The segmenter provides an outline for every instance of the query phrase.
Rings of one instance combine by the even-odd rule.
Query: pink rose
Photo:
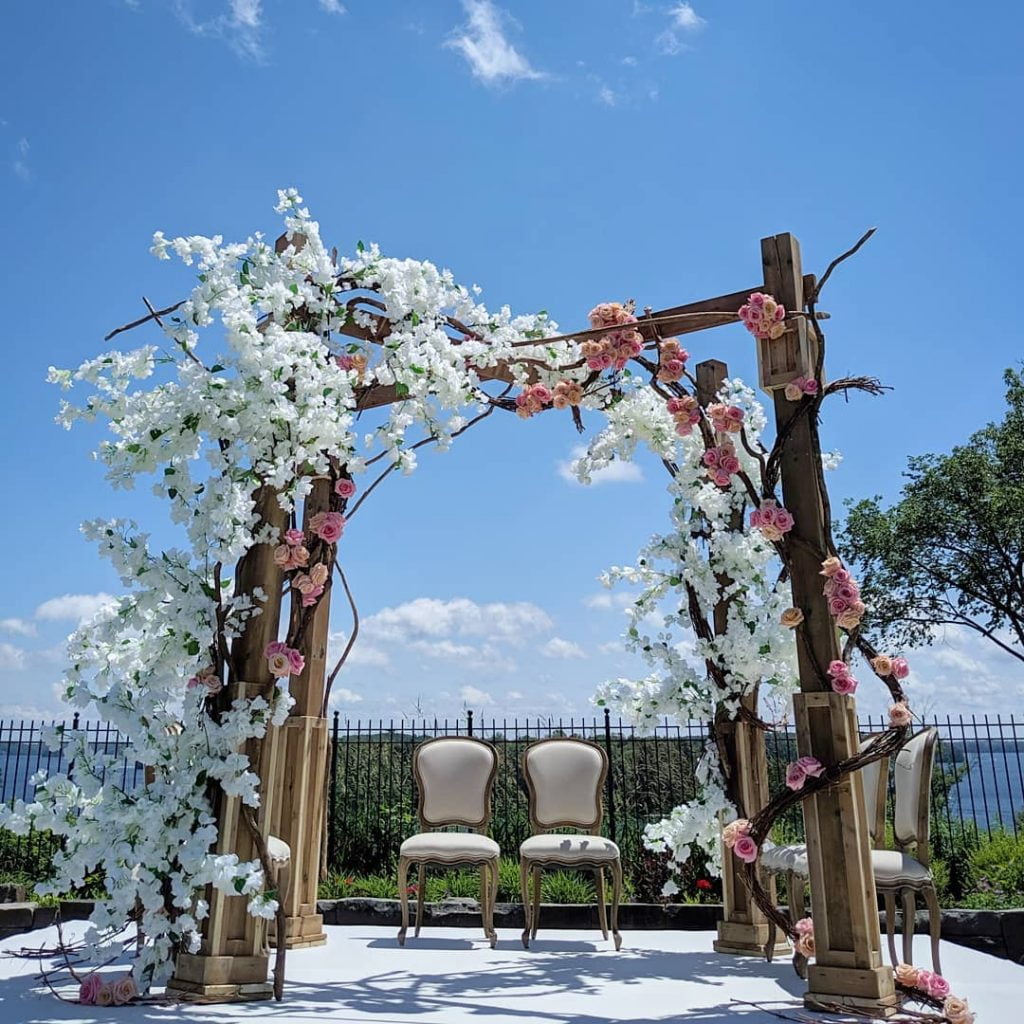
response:
[[[550,404],[552,397],[552,393],[546,385],[538,383],[530,387],[530,395],[543,405]]]
[[[950,993],[950,985],[947,979],[938,974],[932,974],[930,980],[927,991],[934,999],[944,1000]]]
[[[118,1006],[125,1005],[133,1000],[137,995],[137,991],[136,986],[132,977],[129,975],[112,983],[112,993],[113,1003]]]
[[[706,450],[702,457],[702,461],[705,466],[713,468],[719,466],[720,456],[720,451],[716,446]]]
[[[818,759],[808,755],[804,755],[797,759],[796,763],[808,777],[819,777],[824,771],[824,766]]]
[[[849,675],[850,669],[848,665],[843,661],[838,659],[830,662],[827,671],[830,676],[835,677],[839,677]]]
[[[784,508],[779,507],[775,513],[775,525],[784,533],[788,532],[794,524],[794,519],[791,513]]]
[[[733,852],[738,858],[746,863],[753,863],[757,859],[759,851],[759,847],[749,835],[743,835],[738,838],[733,846]]]
[[[842,563],[837,557],[832,556],[822,561],[822,568],[820,574],[830,578],[842,569]]]
[[[909,674],[909,665],[906,659],[902,657],[896,657],[892,659],[892,674],[898,680],[904,680]]]
[[[350,478],[341,478],[336,482],[334,487],[335,493],[344,499],[350,499],[356,492],[356,485]]]
[[[290,667],[291,674],[300,674],[303,670],[305,666],[305,660],[303,655],[296,649],[288,648],[285,653]]]
[[[335,543],[342,535],[345,524],[345,518],[340,512],[320,512],[313,516],[309,523],[309,527],[319,538],[327,543]]]
[[[802,789],[806,780],[806,773],[797,761],[787,765],[785,779],[786,786],[795,792]]]
[[[686,407],[682,398],[676,397],[672,397],[667,401],[666,406],[668,412],[673,415],[685,411]]]
[[[912,723],[913,717],[912,713],[905,701],[899,701],[891,705],[888,711],[888,716],[890,725],[898,728],[907,727]]]
[[[804,917],[796,922],[793,927],[798,936],[813,934],[814,930],[813,921],[811,917]]]
[[[693,431],[693,424],[684,421],[682,422],[676,422],[675,431],[679,436],[686,437],[691,435]]]
[[[840,596],[836,595],[829,598],[828,604],[830,613],[834,616],[839,616],[850,609],[850,602]]]
[[[722,468],[713,471],[712,478],[716,485],[722,488],[728,487],[730,485],[731,479],[729,472]]]
[[[287,545],[294,547],[302,544],[304,540],[304,534],[302,530],[296,529],[290,529],[284,532],[284,539]]]
[[[264,650],[264,657],[269,658],[274,654],[283,652],[287,650],[286,644],[280,641],[272,641],[267,644]]]
[[[80,985],[79,996],[79,1002],[84,1005],[95,1005],[97,996],[99,991],[103,986],[102,980],[98,974],[92,973],[85,977]]]
[[[723,455],[721,462],[721,469],[728,474],[737,474],[740,470],[740,464],[738,458],[734,455]]]
[[[851,676],[845,676],[832,679],[831,689],[838,694],[845,695],[853,694],[857,690],[858,682]]]
[[[268,656],[268,668],[272,675],[278,678],[288,677],[291,673],[291,666],[288,655],[283,651],[278,651]]]

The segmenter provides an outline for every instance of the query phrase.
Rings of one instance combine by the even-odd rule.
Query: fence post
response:
[[[336,794],[340,712],[335,710],[333,717],[331,745],[330,777],[327,806],[328,852],[327,861],[329,870],[334,868],[337,851],[336,846]]]
[[[76,732],[79,728],[79,721],[80,715],[79,711],[75,711],[73,716],[73,720],[72,727]]]
[[[612,755],[612,743],[610,719],[610,710],[606,707],[604,711],[604,727],[605,749],[608,757],[609,765],[606,781],[606,799],[608,810],[609,833],[611,840],[615,843],[617,830],[614,797],[615,788]]]
[[[471,737],[473,736],[473,709],[467,709],[467,735]]]

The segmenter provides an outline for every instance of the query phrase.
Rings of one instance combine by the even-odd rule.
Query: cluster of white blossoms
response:
[[[290,245],[280,254],[259,235],[232,245],[218,237],[154,238],[154,255],[196,266],[199,281],[186,302],[162,323],[167,343],[107,353],[72,370],[51,369],[50,378],[65,389],[86,385],[91,393],[78,406],[63,402],[59,422],[102,420],[110,433],[96,451],[114,488],[131,488],[144,478],[166,503],[184,541],[176,549],[154,550],[132,521],[87,522],[82,529],[118,571],[125,594],[70,638],[65,697],[74,708],[92,708],[122,735],[127,745],[109,754],[80,731],[49,737],[64,748],[68,772],[39,779],[35,799],[2,814],[0,825],[12,830],[46,829],[63,839],[49,891],[63,894],[100,877],[106,897],[96,903],[89,935],[93,956],[102,957],[124,923],[140,913],[145,942],[137,975],[141,990],[167,980],[176,950],[198,950],[206,885],[250,897],[249,912],[271,918],[277,906],[258,862],[213,853],[218,836],[212,796],[219,790],[257,808],[260,779],[242,748],[284,720],[292,703],[286,676],[262,696],[212,708],[208,697],[226,684],[223,656],[251,616],[260,614],[265,593],[233,593],[234,566],[255,543],[280,543],[277,528],[259,519],[253,497],[259,487],[271,486],[288,514],[310,492],[313,478],[342,466],[348,478],[364,472],[370,453],[383,453],[385,464],[408,473],[416,466],[411,442],[433,434],[442,444],[487,402],[478,371],[496,367],[525,381],[516,359],[546,360],[551,353],[526,342],[555,332],[546,315],[513,316],[507,308],[491,312],[431,263],[384,258],[374,246],[339,261],[328,251],[298,193],[278,193]],[[392,387],[398,399],[364,436],[357,422],[358,398],[376,385]],[[368,294],[387,320],[387,334],[372,342],[337,333],[345,324],[373,325],[367,306],[348,300]],[[144,784],[126,791],[116,768],[125,759],[146,767]],[[555,354],[575,362],[578,348],[569,343]]]
[[[639,654],[652,671],[642,679],[618,679],[604,683],[594,698],[596,705],[614,710],[640,730],[651,730],[667,717],[682,722],[711,721],[721,711],[734,718],[745,695],[786,696],[798,686],[794,634],[779,623],[789,603],[788,583],[778,583],[779,565],[776,550],[761,530],[749,526],[750,493],[737,473],[724,488],[709,478],[704,458],[707,446],[700,430],[678,437],[664,401],[648,388],[629,395],[608,412],[608,424],[577,465],[581,480],[616,457],[629,457],[637,444],[644,443],[671,468],[672,530],[652,538],[632,566],[612,568],[602,579],[607,587],[621,581],[642,589],[629,614],[626,647]],[[713,868],[720,867],[721,813],[735,814],[725,794],[717,749],[709,742],[697,767],[698,792],[694,801],[675,808],[667,818],[646,828],[645,841],[651,850],[670,852],[673,864],[682,865],[695,847],[705,851]],[[737,378],[723,383],[717,402],[742,409],[745,434],[750,449],[757,453],[766,418],[752,391]],[[740,444],[735,453],[744,472],[751,481],[761,482],[761,461]],[[710,631],[706,638],[695,634],[690,609],[691,594]],[[713,634],[714,608],[727,601],[726,630]]]

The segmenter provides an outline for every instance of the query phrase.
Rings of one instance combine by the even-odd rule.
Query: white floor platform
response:
[[[145,1024],[236,1024],[240,1022],[286,1021],[290,1024],[409,1024],[606,1024],[660,1024],[671,1020],[694,1024],[775,1024],[779,1018],[768,1011],[803,1014],[800,998],[804,986],[786,960],[769,965],[760,960],[717,955],[711,951],[711,932],[652,931],[626,933],[620,954],[592,933],[569,931],[542,933],[528,952],[523,950],[516,933],[499,933],[498,947],[492,950],[474,930],[431,928],[399,949],[393,930],[368,927],[332,927],[327,947],[289,953],[285,1001],[227,1005],[150,1005],[102,1009],[62,1003],[37,984],[38,962],[0,956],[0,1024],[48,1024],[62,1022]],[[978,1013],[978,1024],[1008,1024],[1020,1020],[1024,989],[1024,967],[943,942],[943,972]],[[0,941],[0,951],[42,947],[55,941],[53,928]],[[928,964],[926,938],[920,936],[914,952],[918,964]],[[67,926],[66,937],[71,938],[80,926]]]

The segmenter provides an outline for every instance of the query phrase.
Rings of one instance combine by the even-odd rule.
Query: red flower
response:
[[[712,888],[712,884],[709,880],[705,879],[700,879],[696,882],[696,886],[699,890],[706,891],[710,891]]]

